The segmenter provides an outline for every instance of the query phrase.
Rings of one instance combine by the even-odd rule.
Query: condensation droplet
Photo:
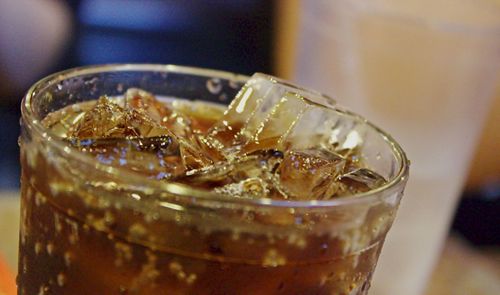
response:
[[[228,83],[231,88],[236,89],[241,88],[241,85],[237,82],[233,80],[229,80],[229,83]]]
[[[190,284],[189,285],[193,284],[196,280],[197,279],[197,275],[193,273],[192,273],[188,275],[186,279],[186,283]]]
[[[37,255],[41,253],[43,247],[42,243],[38,242],[36,242],[34,246],[35,255],[36,253]]]
[[[132,248],[128,245],[120,242],[116,242],[115,245],[115,253],[116,257],[114,262],[117,267],[119,267],[123,265],[125,261],[131,261],[133,257]]]
[[[131,238],[136,239],[140,239],[144,237],[147,233],[147,229],[142,224],[138,223],[135,223],[131,225],[129,229],[129,234]]]
[[[64,254],[64,258],[65,264],[68,268],[70,266],[74,259],[73,258],[73,254],[70,252],[65,252]]]
[[[36,192],[35,195],[35,204],[37,207],[45,203],[46,201],[46,200],[42,194],[38,192]]]
[[[63,273],[59,273],[57,276],[57,284],[61,287],[65,285],[66,281],[66,277]]]
[[[54,214],[54,226],[56,233],[60,233],[62,230],[62,225],[61,223],[59,214],[55,213],[57,214]]]
[[[231,239],[235,241],[236,241],[240,239],[240,232],[235,230],[234,229],[231,235]]]
[[[74,245],[78,241],[78,237],[75,234],[71,233],[68,237],[68,239],[70,243],[70,244]]]
[[[157,213],[147,213],[144,217],[144,221],[147,221],[145,222],[150,223],[159,219],[160,217],[161,216]]]
[[[171,273],[175,274],[179,272],[180,271],[182,271],[182,265],[179,263],[175,261],[172,261],[169,265],[169,269]]]
[[[217,78],[210,78],[212,79],[208,79],[206,83],[206,86],[209,92],[213,94],[219,94],[222,89],[222,87],[221,80]]]
[[[22,263],[22,269],[23,273],[27,273],[28,269],[28,264],[26,256],[23,256]]]
[[[288,244],[293,245],[301,249],[304,249],[306,245],[306,241],[303,237],[293,233],[288,236]]]
[[[61,191],[66,192],[69,188],[57,182],[49,182],[49,187],[50,191],[53,196],[57,196]],[[69,148],[70,147],[65,147],[64,149],[65,153],[67,151],[68,155],[70,153]]]
[[[83,224],[82,229],[83,227],[84,232],[88,233],[90,231],[90,227],[86,224]]]
[[[269,249],[264,256],[262,263],[263,267],[275,267],[279,266],[287,264],[286,263],[286,258],[282,255],[275,249]]]
[[[55,246],[54,245],[53,243],[49,242],[46,246],[47,253],[50,255],[53,255]]]
[[[49,290],[49,287],[45,285],[41,285],[39,289],[38,295],[44,295],[48,294]]]
[[[122,93],[124,89],[124,85],[122,83],[118,83],[116,87],[116,90],[121,93],[121,91]]]
[[[131,284],[131,290],[134,290],[134,295],[137,290],[141,290],[142,286],[153,285],[151,284],[156,284],[156,280],[160,275],[160,271],[156,268],[157,260],[157,256],[150,251],[146,251],[147,262],[143,264],[141,268],[141,272],[135,277]]]

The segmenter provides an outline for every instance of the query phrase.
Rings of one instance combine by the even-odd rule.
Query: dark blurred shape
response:
[[[498,180],[495,182],[493,181],[479,190],[465,193],[457,209],[455,217],[453,222],[452,229],[460,234],[472,243],[478,246],[500,246],[500,181]]]
[[[257,71],[264,72],[272,72],[271,64],[273,8],[273,1],[260,0],[218,1],[130,0],[82,0],[71,2],[76,19],[77,27],[73,45],[65,61],[59,67],[66,68],[80,65],[110,63],[168,63],[212,68],[249,74]]]
[[[89,26],[128,30],[168,32],[174,30],[180,30],[193,29],[198,21],[196,18],[196,11],[187,5],[183,4],[179,1],[160,1],[156,0],[142,1],[120,0],[83,0],[78,13],[78,17],[82,24]]]
[[[140,0],[69,0],[63,3],[68,5],[73,17],[72,35],[63,54],[50,69],[45,69],[46,73],[36,73],[38,78],[56,71],[84,65],[110,63],[148,63],[177,64],[218,69],[247,74],[258,72],[273,73],[271,65],[274,1],[262,0],[242,0],[234,1],[212,0],[208,1]],[[2,149],[0,156],[0,190],[19,188],[19,152],[17,144],[17,138],[19,134],[19,102],[23,94],[18,88],[9,87],[11,82],[0,69],[0,78],[4,83],[0,83],[0,93],[4,96],[0,101],[0,142]]]

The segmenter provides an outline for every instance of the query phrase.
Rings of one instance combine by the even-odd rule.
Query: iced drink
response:
[[[365,294],[386,234],[394,218],[408,172],[408,166],[403,152],[391,138],[362,118],[336,106],[332,99],[319,93],[294,86],[270,76],[257,74],[248,79],[224,73],[170,66],[123,66],[115,68],[98,67],[72,70],[42,80],[29,91],[23,106],[21,145],[22,177],[22,217],[18,282],[20,294]],[[237,93],[229,106],[213,103],[230,97]]]

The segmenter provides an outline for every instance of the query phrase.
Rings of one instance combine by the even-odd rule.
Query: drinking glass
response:
[[[29,90],[22,104],[22,133],[20,138],[22,171],[20,250],[18,280],[19,294],[270,294],[278,293],[321,294],[366,294],[375,265],[386,234],[394,218],[408,176],[408,162],[399,145],[387,134],[363,118],[346,110],[339,109],[334,113],[340,142],[346,141],[346,135],[355,133],[364,139],[358,150],[365,162],[388,180],[386,184],[365,193],[328,200],[294,201],[229,197],[183,184],[152,179],[132,171],[106,165],[70,146],[68,142],[41,123],[47,115],[64,108],[78,109],[80,103],[96,99],[103,95],[119,97],[128,89],[134,87],[149,91],[161,99],[172,98],[223,104],[233,98],[248,77],[218,71],[167,65],[106,65],[73,69],[58,73],[41,80]],[[200,112],[205,111],[199,103],[192,106]]]

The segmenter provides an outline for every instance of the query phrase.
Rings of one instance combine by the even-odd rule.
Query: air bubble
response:
[[[194,283],[196,281],[197,277],[197,275],[192,273],[192,274],[189,275],[186,279],[186,283],[190,284],[190,285]]]
[[[35,204],[37,207],[45,203],[46,201],[46,200],[41,193],[37,192],[35,194]]]
[[[169,268],[171,272],[171,273],[175,274],[180,271],[182,271],[182,265],[179,263],[175,261],[174,261],[169,264]]]
[[[54,252],[54,249],[55,247],[53,243],[49,242],[46,247],[47,253],[52,256]]]
[[[215,95],[216,94],[221,93],[219,92],[223,89],[222,88],[221,80],[217,78],[210,78],[212,79],[208,79],[206,83],[206,86],[209,92]]]
[[[129,234],[132,239],[140,239],[144,237],[147,233],[147,229],[141,224],[139,223],[135,223],[129,227]]]
[[[116,252],[115,265],[118,267],[123,265],[124,261],[131,261],[133,257],[133,255],[132,250],[130,246],[120,242],[116,242],[115,245],[115,254]]]
[[[36,242],[34,246],[35,255],[36,253],[37,255],[40,254],[43,248],[43,247],[42,243],[38,242]]]
[[[22,263],[22,270],[25,275],[28,271],[28,264],[27,257],[25,256],[23,256]]]
[[[289,235],[288,240],[288,244],[295,246],[301,249],[304,249],[306,245],[306,241],[303,237],[293,233]]]
[[[45,285],[41,285],[39,289],[38,295],[44,295],[48,294],[49,290],[49,287]]]

